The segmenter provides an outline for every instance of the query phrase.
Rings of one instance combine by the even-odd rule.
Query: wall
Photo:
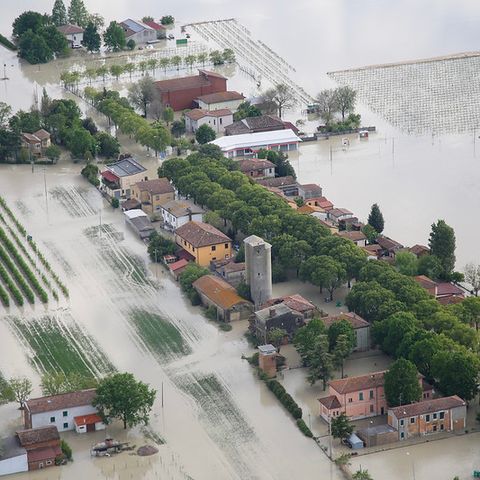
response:
[[[127,40],[132,39],[134,40],[136,44],[143,44],[148,42],[149,41],[153,41],[157,39],[157,35],[155,30],[151,29],[146,29],[144,30],[139,32],[127,38]]]
[[[362,327],[364,328],[360,328],[353,330],[355,331],[356,339],[356,344],[355,351],[366,351],[370,349],[370,327]]]
[[[134,184],[143,180],[148,180],[147,173],[146,171],[140,173],[123,177],[120,177],[119,183],[122,190],[121,195],[126,197],[127,199],[130,198],[132,189]]]
[[[201,247],[197,249],[177,235],[176,234],[175,242],[188,252],[195,257],[196,263],[202,266],[209,267],[212,260],[228,259],[232,257],[231,245],[231,241],[211,246]],[[211,249],[215,246],[215,250]]]
[[[3,475],[11,474],[15,473],[28,471],[27,453],[6,459],[0,461],[0,476]]]
[[[344,394],[338,392],[330,385],[329,390],[329,395],[336,395],[345,411],[346,415],[353,419],[357,419],[370,417],[382,414],[382,406],[386,415],[387,412],[387,405],[383,386]],[[373,398],[370,398],[370,391],[373,391]],[[363,394],[363,400],[360,399],[360,394]]]
[[[213,117],[207,116],[199,119],[199,120],[191,122],[191,131],[194,132],[201,126],[205,124],[209,126],[217,133],[224,133],[225,127],[233,123],[233,115],[226,115],[219,117]]]
[[[272,296],[271,252],[271,245],[266,242],[256,245],[255,242],[249,243],[247,237],[245,244],[246,281],[250,287],[252,300],[257,308],[261,305],[265,304]]]
[[[187,215],[179,217],[176,217],[166,210],[161,208],[162,217],[164,222],[171,225],[174,230],[187,223],[191,220],[201,222],[203,221],[203,213],[198,213],[192,214],[189,216]],[[159,202],[162,203],[164,202]]]
[[[198,100],[199,108],[209,111],[224,109],[228,109],[234,112],[238,109],[239,105],[245,100],[232,100],[221,102],[208,104],[203,102],[204,101]]]
[[[32,415],[32,428],[55,425],[59,432],[74,429],[74,417],[93,413],[97,413],[97,409],[91,405],[85,405],[56,411],[39,413]],[[55,422],[50,422],[50,417],[55,417]],[[67,411],[67,416],[63,417],[63,411]],[[63,423],[68,423],[68,427],[64,428]]]

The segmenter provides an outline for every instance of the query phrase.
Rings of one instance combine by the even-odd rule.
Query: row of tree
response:
[[[354,112],[357,94],[353,89],[347,86],[343,86],[335,89],[329,89],[321,91],[316,98],[319,114],[326,126],[328,131],[335,130],[334,126],[336,125],[337,129],[342,129],[342,127],[346,127],[359,128],[360,115],[355,115]],[[341,122],[335,122],[337,113],[341,115]]]

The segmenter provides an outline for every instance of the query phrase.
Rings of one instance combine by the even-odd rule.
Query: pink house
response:
[[[320,404],[320,414],[328,423],[331,418],[344,413],[352,420],[386,414],[388,407],[385,396],[384,389],[384,377],[385,371],[381,371],[365,375],[334,380],[329,382],[329,396],[318,399]],[[431,386],[424,381],[420,374],[419,381],[422,387],[424,399],[430,398],[433,390]]]

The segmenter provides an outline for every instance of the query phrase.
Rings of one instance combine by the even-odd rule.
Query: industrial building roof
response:
[[[289,129],[284,130],[279,130],[244,134],[221,137],[209,143],[217,145],[224,151],[228,151],[245,148],[258,148],[265,147],[269,145],[275,145],[291,143],[297,143],[301,141],[301,139],[295,135],[293,131]]]
[[[118,177],[124,177],[137,174],[146,171],[144,167],[132,157],[129,157],[116,161],[115,163],[106,165],[106,167]]]

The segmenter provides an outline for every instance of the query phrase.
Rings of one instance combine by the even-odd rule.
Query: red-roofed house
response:
[[[83,39],[84,29],[76,25],[66,24],[67,25],[57,26],[57,30],[64,35],[71,49],[72,48],[77,48],[81,47]]]
[[[322,197],[316,197],[310,198],[305,200],[305,204],[311,206],[319,207],[326,211],[328,211],[332,209],[334,204],[324,197],[320,196]]]
[[[184,258],[181,259],[168,265],[169,270],[177,281],[180,275],[188,264],[189,264],[189,261]]]
[[[76,432],[79,433],[93,432],[99,430],[105,430],[105,425],[101,417],[96,413],[88,414],[74,417],[74,423]]]
[[[367,239],[365,235],[362,231],[352,230],[349,231],[345,230],[341,230],[343,231],[339,231],[337,235],[343,238],[350,240],[360,247],[365,247]]]
[[[212,93],[200,96],[194,100],[200,109],[209,111],[221,109],[228,109],[232,111],[232,112],[237,110],[239,106],[244,100],[244,96],[238,92],[234,91],[225,91],[221,92]]]
[[[302,314],[304,320],[310,319],[314,317],[317,312],[317,307],[299,294],[293,294],[295,295],[290,295],[271,299],[259,308],[262,309],[266,308],[281,304],[285,304],[291,309]]]
[[[252,178],[257,179],[270,178],[275,177],[275,165],[271,162],[267,160],[259,159],[246,159],[238,161],[238,166],[240,171],[246,175]]]
[[[53,466],[55,465],[55,458],[62,454],[60,446],[60,437],[56,426],[45,426],[37,428],[24,430],[16,432],[19,443],[27,452],[28,470],[31,471]]]
[[[370,336],[370,323],[365,320],[353,312],[346,312],[348,313],[343,313],[333,316],[323,317],[322,321],[327,328],[333,324],[342,320],[346,320],[353,328],[356,336],[356,342],[355,351],[365,351],[369,350],[371,345]]]
[[[166,36],[166,31],[167,31],[166,27],[154,21],[144,21],[143,23],[151,28],[156,31],[158,40],[159,39],[167,37]]]
[[[175,78],[159,81],[155,83],[157,89],[161,95],[162,103],[166,106],[170,106],[174,111],[178,111],[192,108],[194,100],[204,95],[220,92],[226,92],[226,88],[227,78],[214,72],[199,70],[199,74],[194,76]]]
[[[231,110],[227,109],[211,110],[211,111],[200,109],[194,109],[185,113],[185,121],[186,131],[190,133],[195,133],[198,128],[203,125],[206,124],[212,128],[216,133],[223,133],[226,126],[233,124],[233,114]]]

